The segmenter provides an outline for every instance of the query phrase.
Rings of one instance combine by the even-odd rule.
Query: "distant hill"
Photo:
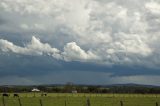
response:
[[[123,86],[130,87],[134,86],[135,87],[160,87],[160,86],[152,85],[147,85],[139,84],[130,83],[126,84],[114,84],[104,86],[106,87],[118,87]]]

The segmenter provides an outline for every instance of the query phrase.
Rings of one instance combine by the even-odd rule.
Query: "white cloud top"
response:
[[[26,45],[24,46],[26,47],[22,47],[14,45],[13,43],[6,40],[0,39],[0,47],[1,51],[6,52],[10,52],[10,51],[14,53],[25,55],[38,55],[36,56],[44,55],[48,55],[53,57],[57,59],[63,59],[67,61],[82,61],[95,60],[97,58],[96,55],[95,55],[90,51],[85,52],[85,51],[78,46],[75,42],[67,43],[65,47],[64,46],[64,50],[63,53],[58,50],[59,49],[53,48],[47,43],[43,43],[38,39],[33,36],[31,42]]]
[[[85,51],[78,46],[75,42],[70,42],[72,43],[68,43],[64,48],[64,52],[62,54],[64,55],[64,59],[68,61],[74,61],[78,60],[83,61],[96,60],[99,58],[97,56],[90,51],[85,52]]]
[[[20,54],[29,55],[41,55],[45,54],[50,55],[58,59],[61,58],[59,52],[59,50],[55,48],[53,48],[48,44],[47,43],[45,44],[41,43],[39,39],[38,39],[33,36],[31,42],[24,47],[17,46],[13,44],[13,43],[6,40],[0,39],[0,47],[2,51],[7,52],[11,51],[11,52]]]

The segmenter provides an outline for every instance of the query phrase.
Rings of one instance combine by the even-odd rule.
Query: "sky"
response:
[[[76,84],[90,84],[97,85],[120,84],[134,83],[139,84],[156,85],[160,85],[160,0],[0,0],[0,85],[14,85],[47,84],[64,84],[68,82],[72,82]]]

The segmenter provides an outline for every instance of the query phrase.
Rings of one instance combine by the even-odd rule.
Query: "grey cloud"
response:
[[[111,78],[112,82],[113,83],[117,83],[121,84],[126,83],[132,83],[141,84],[152,85],[154,83],[156,85],[160,85],[159,81],[160,79],[160,77],[157,75],[152,75],[154,76],[150,75],[137,75],[133,76],[125,76],[117,77],[119,76]]]
[[[70,71],[68,72],[63,71],[59,72],[54,72],[47,74],[44,75],[31,77],[27,76],[21,77],[17,76],[13,76],[1,77],[0,84],[3,85],[14,85],[12,84],[19,85],[17,84],[22,85],[39,84],[51,84],[55,83],[55,84],[59,83],[60,84],[64,84],[67,82],[72,82],[78,84],[93,84],[97,85],[97,84],[101,85],[114,84],[134,83],[138,84],[155,85],[160,85],[159,81],[160,79],[158,75],[142,75],[124,76],[112,76],[112,73],[98,72],[94,72],[76,71]],[[8,80],[11,79],[12,79],[12,81]],[[82,77],[83,75],[83,79]],[[96,78],[98,79],[95,79]]]
[[[40,83],[32,80],[28,78],[21,77],[17,76],[7,76],[5,77],[1,77],[0,80],[1,78],[0,83],[0,85],[31,85],[40,84]],[[13,80],[10,80],[11,79]]]

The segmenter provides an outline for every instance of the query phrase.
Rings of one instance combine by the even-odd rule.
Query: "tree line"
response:
[[[40,85],[42,86],[1,86],[0,89],[1,94],[3,92],[13,93],[11,92],[20,92],[18,93],[25,92],[32,92],[30,91],[34,88],[36,88],[43,92],[56,93],[71,93],[73,91],[77,91],[79,93],[128,93],[149,94],[160,94],[160,87],[152,87],[136,86],[108,86],[110,87],[104,86],[93,86],[79,85],[68,84],[64,85],[60,85],[46,86]]]

